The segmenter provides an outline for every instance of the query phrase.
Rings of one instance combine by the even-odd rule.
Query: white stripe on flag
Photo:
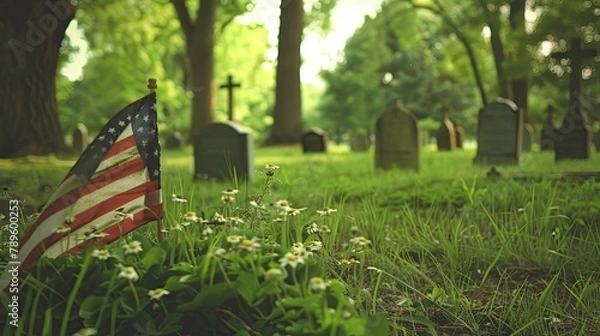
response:
[[[52,215],[39,225],[32,235],[21,248],[19,252],[19,258],[22,262],[35,248],[39,244],[45,239],[53,234],[57,226],[63,223],[66,216],[77,216],[77,214],[92,207],[97,203],[108,199],[112,196],[139,185],[147,182],[147,172],[145,168],[119,180],[116,180],[111,183],[80,198],[71,206],[61,210]],[[117,206],[116,209],[122,206]]]

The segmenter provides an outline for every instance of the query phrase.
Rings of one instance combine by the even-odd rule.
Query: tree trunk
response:
[[[524,122],[528,122],[528,79],[526,75],[522,75],[517,78],[512,79],[512,90],[514,101],[523,111]],[[509,19],[511,27],[514,31],[519,31],[520,35],[525,36],[525,8],[526,0],[513,0],[510,5],[510,12]],[[521,41],[518,45],[516,55],[511,55],[514,61],[518,61],[519,58],[527,55],[526,44]]]
[[[482,5],[486,14],[488,26],[490,30],[490,39],[494,61],[497,77],[497,81],[499,93],[499,96],[504,98],[513,99],[512,91],[508,80],[505,75],[503,67],[504,63],[504,49],[500,34],[500,21],[498,16],[499,12],[492,12],[487,8],[487,4]]]
[[[274,121],[269,138],[265,141],[265,145],[272,145],[295,144],[299,143],[302,135],[301,93],[300,74],[300,68],[301,64],[300,47],[302,39],[303,23],[303,0],[282,0],[278,43],[278,59],[276,73],[275,105],[273,115]]]
[[[214,53],[216,16],[217,0],[202,0],[199,5],[195,21],[191,19],[185,0],[172,0],[181,25],[186,38],[186,48],[187,63],[190,66],[185,66],[184,71],[189,71],[186,75],[189,81],[188,89],[193,92],[192,107],[191,126],[188,141],[192,142],[197,131],[203,127],[210,124],[214,121],[215,99],[215,88],[213,83],[214,67]]]
[[[46,155],[66,150],[59,120],[55,84],[58,65],[59,50],[67,27],[75,15],[75,8],[68,0],[27,1],[13,0],[0,4],[0,80],[0,117],[3,122],[0,125],[0,157],[5,158],[29,155]]]
[[[458,39],[466,50],[474,77],[476,85],[478,89],[481,101],[483,106],[487,105],[488,101],[487,95],[484,86],[482,77],[478,67],[477,59],[473,49],[467,37],[447,13],[447,12],[442,6],[441,1],[434,1],[439,9],[427,6],[418,5],[411,1],[409,3],[414,9],[425,9],[441,17],[450,27]]]

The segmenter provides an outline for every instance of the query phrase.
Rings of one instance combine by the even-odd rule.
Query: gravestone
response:
[[[522,138],[523,120],[522,111],[510,100],[502,98],[498,98],[496,102],[491,103],[480,109],[478,119],[477,142],[477,154],[474,160],[474,163],[488,164],[492,165],[503,164],[519,164],[522,145]]]
[[[542,127],[542,131],[540,137],[540,147],[541,151],[554,150],[554,143],[558,130],[553,120],[553,115],[555,112],[553,105],[548,105],[546,112],[547,114],[547,118]]]
[[[456,146],[456,134],[453,123],[448,119],[448,112],[447,108],[443,108],[442,113],[441,125],[439,127],[436,132],[436,137],[435,135],[437,146],[439,151],[450,151],[455,150]]]
[[[420,142],[421,136],[416,117],[409,111],[399,104],[392,104],[377,120],[376,124],[375,141],[375,168],[390,169],[394,168],[420,170]]]
[[[523,127],[522,140],[522,150],[525,151],[531,151],[532,143],[533,145],[534,131],[534,130],[531,124],[525,123]]]
[[[323,130],[319,128],[313,128],[306,132],[302,136],[302,145],[304,153],[313,152],[321,153],[327,151],[328,141],[328,134]]]
[[[91,143],[87,128],[83,123],[78,123],[73,133],[72,140],[73,148],[76,152],[81,154],[87,147]]]
[[[181,149],[185,147],[185,139],[182,133],[176,128],[174,128],[172,133],[167,137],[165,144],[165,148],[170,149]]]
[[[455,130],[456,138],[456,148],[459,149],[463,149],[464,143],[465,132],[460,121],[456,119],[453,123],[453,125]]]
[[[194,139],[194,143],[195,179],[215,179],[221,181],[231,180],[235,177],[244,180],[253,180],[254,176],[253,155],[253,140],[251,135],[243,126],[231,121],[211,124],[199,130]]]
[[[571,70],[569,90],[570,94],[568,110],[564,118],[561,126],[558,130],[554,145],[555,157],[555,161],[566,159],[589,159],[591,155],[592,133],[587,123],[585,113],[581,110],[582,94],[582,63],[585,58],[591,58],[597,55],[596,49],[582,49],[580,38],[575,38],[571,40],[571,48],[570,52],[554,53],[551,56],[559,61],[569,58]]]
[[[595,146],[597,152],[600,152],[600,132],[596,132],[593,137],[594,146]]]
[[[352,152],[364,152],[369,150],[370,146],[370,139],[369,135],[363,132],[353,132],[350,134],[349,145],[350,143],[350,148]]]

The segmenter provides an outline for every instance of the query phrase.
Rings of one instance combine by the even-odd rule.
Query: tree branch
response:
[[[187,42],[190,43],[192,39],[193,33],[193,27],[194,25],[189,14],[188,8],[187,8],[185,0],[171,0],[174,6],[181,26],[186,38]]]
[[[476,56],[467,38],[460,30],[460,29],[441,6],[440,2],[436,0],[435,2],[440,8],[436,8],[428,6],[415,4],[412,0],[406,0],[414,9],[421,9],[429,11],[441,17],[443,21],[447,23],[453,31],[456,36],[466,49],[474,75],[477,87],[478,87],[481,100],[484,106],[486,105],[488,101],[486,92],[485,92],[481,75],[478,69]]]

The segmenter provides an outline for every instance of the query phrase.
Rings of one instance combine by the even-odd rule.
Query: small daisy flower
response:
[[[267,270],[264,275],[265,280],[270,280],[275,279],[283,275],[283,271],[280,269],[274,268],[270,268],[272,269]]]
[[[150,290],[148,293],[149,298],[155,300],[159,300],[162,296],[169,295],[170,293],[170,292],[161,288],[157,288],[153,290]]]
[[[277,200],[279,201],[275,202],[275,206],[281,209],[281,210],[285,210],[291,207],[292,204],[289,201],[285,200]]]
[[[313,291],[317,292],[326,290],[329,284],[322,278],[320,277],[314,277],[309,280],[310,288]]]
[[[346,259],[344,258],[339,260],[338,263],[338,265],[344,265],[359,264],[360,262],[360,261],[352,257],[348,259]]]
[[[218,213],[219,212],[215,212],[215,215],[213,217],[214,222],[219,223],[226,223],[227,221],[227,220],[223,215]]]
[[[295,255],[294,253],[288,252],[285,256],[280,259],[279,260],[280,265],[283,267],[289,265],[293,268],[296,268],[297,264],[304,263],[304,258],[300,256]]]
[[[213,256],[215,256],[219,257],[224,256],[227,252],[227,250],[221,247],[217,247],[213,252]]]
[[[187,211],[182,217],[185,221],[189,221],[196,222],[198,219],[195,212],[191,211]]]
[[[232,196],[238,193],[239,191],[240,190],[230,188],[223,191],[224,196],[225,195],[227,195]]]
[[[93,328],[81,328],[75,333],[71,336],[92,336],[97,335],[97,329]]]
[[[272,220],[274,222],[283,222],[284,220],[283,218],[279,217]]]
[[[239,245],[238,244],[236,249],[250,252],[260,248],[261,245],[257,242],[257,238],[255,237],[251,239],[242,239]]]
[[[234,197],[230,195],[223,195],[221,198],[222,202],[225,203],[231,203],[235,201],[235,197]]]
[[[321,250],[323,246],[323,244],[322,242],[317,240],[313,240],[307,244],[307,249],[312,252],[315,252]]]
[[[337,209],[333,209],[325,207],[321,210],[317,210],[317,212],[320,216],[324,216],[329,215],[335,212],[337,212]]]
[[[125,254],[136,254],[142,251],[143,249],[140,242],[138,241],[131,241],[123,246],[123,247],[125,250]]]
[[[92,253],[92,257],[94,257],[100,260],[106,260],[111,257],[111,255],[109,251],[105,249],[95,249]]]
[[[207,236],[213,233],[213,230],[210,226],[206,225],[205,225],[203,230],[202,231],[202,235]]]
[[[306,210],[306,208],[295,208],[289,207],[280,213],[281,215],[294,216],[298,215],[304,210]]]
[[[172,194],[172,201],[176,203],[187,203],[188,201],[183,196],[175,195],[177,194]]]
[[[313,254],[313,252],[305,250],[307,249],[303,247],[300,249],[294,250],[292,253],[298,257],[300,257],[304,259],[312,256]]]
[[[322,225],[319,231],[321,233],[330,233],[331,231],[331,229],[326,225]]]
[[[240,224],[244,223],[244,220],[237,216],[233,216],[235,217],[229,217],[229,220],[233,222],[233,223]]]
[[[65,233],[70,231],[71,229],[71,228],[64,224],[59,224],[54,230],[55,233]]]
[[[280,168],[280,167],[272,163],[268,163],[265,165],[265,169],[270,170],[275,170]]]
[[[122,267],[122,269],[118,276],[121,278],[126,278],[126,279],[134,282],[138,280],[139,278],[139,276],[134,268],[129,266],[130,267]]]
[[[313,222],[306,226],[306,232],[309,234],[314,234],[319,232],[319,227],[317,223],[315,222]]]
[[[236,235],[231,235],[227,237],[226,238],[227,242],[228,242],[232,244],[236,244],[240,242],[245,237],[243,237]]]
[[[299,242],[295,242],[292,246],[291,248],[292,252],[296,252],[304,250],[304,246],[303,243]]]
[[[352,238],[350,241],[350,243],[357,244],[361,246],[363,246],[371,244],[371,241],[367,239],[363,236],[359,236],[359,237]]]
[[[254,207],[254,208],[261,209],[266,209],[265,205],[257,201],[250,201],[250,205]]]

